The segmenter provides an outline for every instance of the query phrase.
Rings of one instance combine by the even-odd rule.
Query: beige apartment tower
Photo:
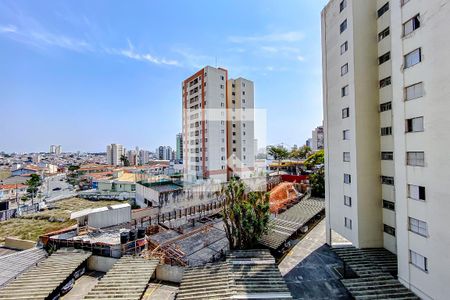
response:
[[[242,117],[238,111],[247,110],[253,115],[253,82],[242,78],[228,80],[228,70],[207,66],[183,81],[182,85],[183,121],[183,149],[184,177],[185,181],[210,180],[218,182],[224,182],[234,175],[247,174],[247,170],[254,167],[253,141],[254,137],[253,118],[247,117],[247,121],[241,122]]]
[[[450,59],[448,55],[450,51],[450,1],[430,0],[331,0],[322,12],[322,37],[326,189],[327,243],[332,244],[333,232],[339,233],[359,248],[384,247],[398,256],[398,279],[423,299],[447,299],[450,292],[450,237],[448,217],[450,213],[450,193],[446,186],[450,181],[450,158],[447,147],[450,143]]]

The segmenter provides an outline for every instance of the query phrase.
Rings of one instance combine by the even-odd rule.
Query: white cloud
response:
[[[4,26],[0,26],[0,32],[3,33],[14,33],[18,30],[17,29],[14,25],[8,25]]]
[[[302,40],[304,37],[304,33],[295,31],[289,31],[291,32],[275,33],[265,35],[243,36],[232,36],[228,37],[228,40],[233,43],[240,43],[263,42],[296,42]]]
[[[297,58],[297,60],[303,62],[305,59],[305,57],[301,55],[298,55]]]
[[[128,58],[140,61],[144,61],[159,65],[166,65],[179,66],[179,62],[175,60],[168,60],[164,58],[160,58],[156,57],[151,54],[147,53],[140,53],[136,52],[133,45],[129,39],[128,41],[128,49],[114,50],[111,52],[118,54],[119,54]]]

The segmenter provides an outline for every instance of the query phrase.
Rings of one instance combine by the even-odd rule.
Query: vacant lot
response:
[[[90,201],[78,198],[72,198],[52,203],[53,208],[19,218],[12,219],[0,223],[0,244],[4,242],[5,237],[10,236],[34,241],[38,239],[39,236],[45,233],[65,228],[75,224],[76,220],[70,220],[70,213],[88,208],[95,208],[120,203],[116,201]]]

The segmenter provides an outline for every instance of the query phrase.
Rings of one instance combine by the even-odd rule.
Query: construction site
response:
[[[76,224],[63,229],[41,235],[37,248],[4,255],[0,259],[4,267],[0,272],[0,299],[156,299],[210,299],[207,291],[217,283],[217,299],[230,299],[238,296],[266,299],[268,285],[272,284],[270,293],[281,299],[293,299],[276,266],[275,250],[283,247],[289,239],[304,228],[306,224],[323,211],[323,201],[309,198],[305,183],[294,182],[271,182],[270,211],[269,231],[261,238],[260,247],[265,249],[242,252],[230,251],[221,214],[224,199],[206,203],[159,213],[155,207],[133,210],[129,204],[123,203],[71,212],[70,219]],[[258,280],[241,280],[258,274]],[[210,274],[211,279],[199,278]],[[216,273],[222,275],[214,278]],[[227,285],[222,281],[226,278]]]

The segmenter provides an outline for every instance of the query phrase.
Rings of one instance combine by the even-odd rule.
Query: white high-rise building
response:
[[[50,148],[50,152],[51,154],[60,155],[62,153],[62,149],[61,145],[51,145]]]
[[[150,152],[146,150],[140,150],[139,153],[139,163],[140,165],[144,165],[148,163],[150,159]]]
[[[125,151],[124,147],[120,144],[110,144],[112,145],[107,145],[106,153],[107,159],[107,164],[115,166],[118,166],[123,164],[121,160],[120,159],[122,155],[125,155]]]
[[[449,88],[450,76],[450,28],[448,18],[450,11],[450,1],[426,0],[331,0],[322,13],[323,89],[324,107],[327,240],[331,245],[333,232],[338,232],[358,248],[383,247],[398,255],[398,280],[423,299],[447,299],[450,292],[450,268],[448,219],[450,191],[445,187],[450,181],[450,161],[448,153],[450,122]]]
[[[192,181],[199,179],[208,179],[225,182],[232,174],[241,175],[242,171],[254,167],[253,141],[254,137],[253,118],[254,97],[253,92],[253,83],[242,78],[228,80],[228,70],[207,66],[182,82],[183,108],[183,158],[185,174],[185,180]],[[252,116],[243,122],[241,110],[248,110],[247,114]],[[235,171],[232,170],[235,164]]]
[[[228,142],[228,167],[230,171],[230,175],[244,178],[248,178],[254,172],[255,158],[254,119],[254,86],[252,81],[242,78],[228,80],[227,90],[228,90],[227,98],[228,118],[227,134]]]
[[[311,145],[311,149],[314,151],[316,151],[324,148],[324,131],[323,126],[317,126],[312,132]]]

